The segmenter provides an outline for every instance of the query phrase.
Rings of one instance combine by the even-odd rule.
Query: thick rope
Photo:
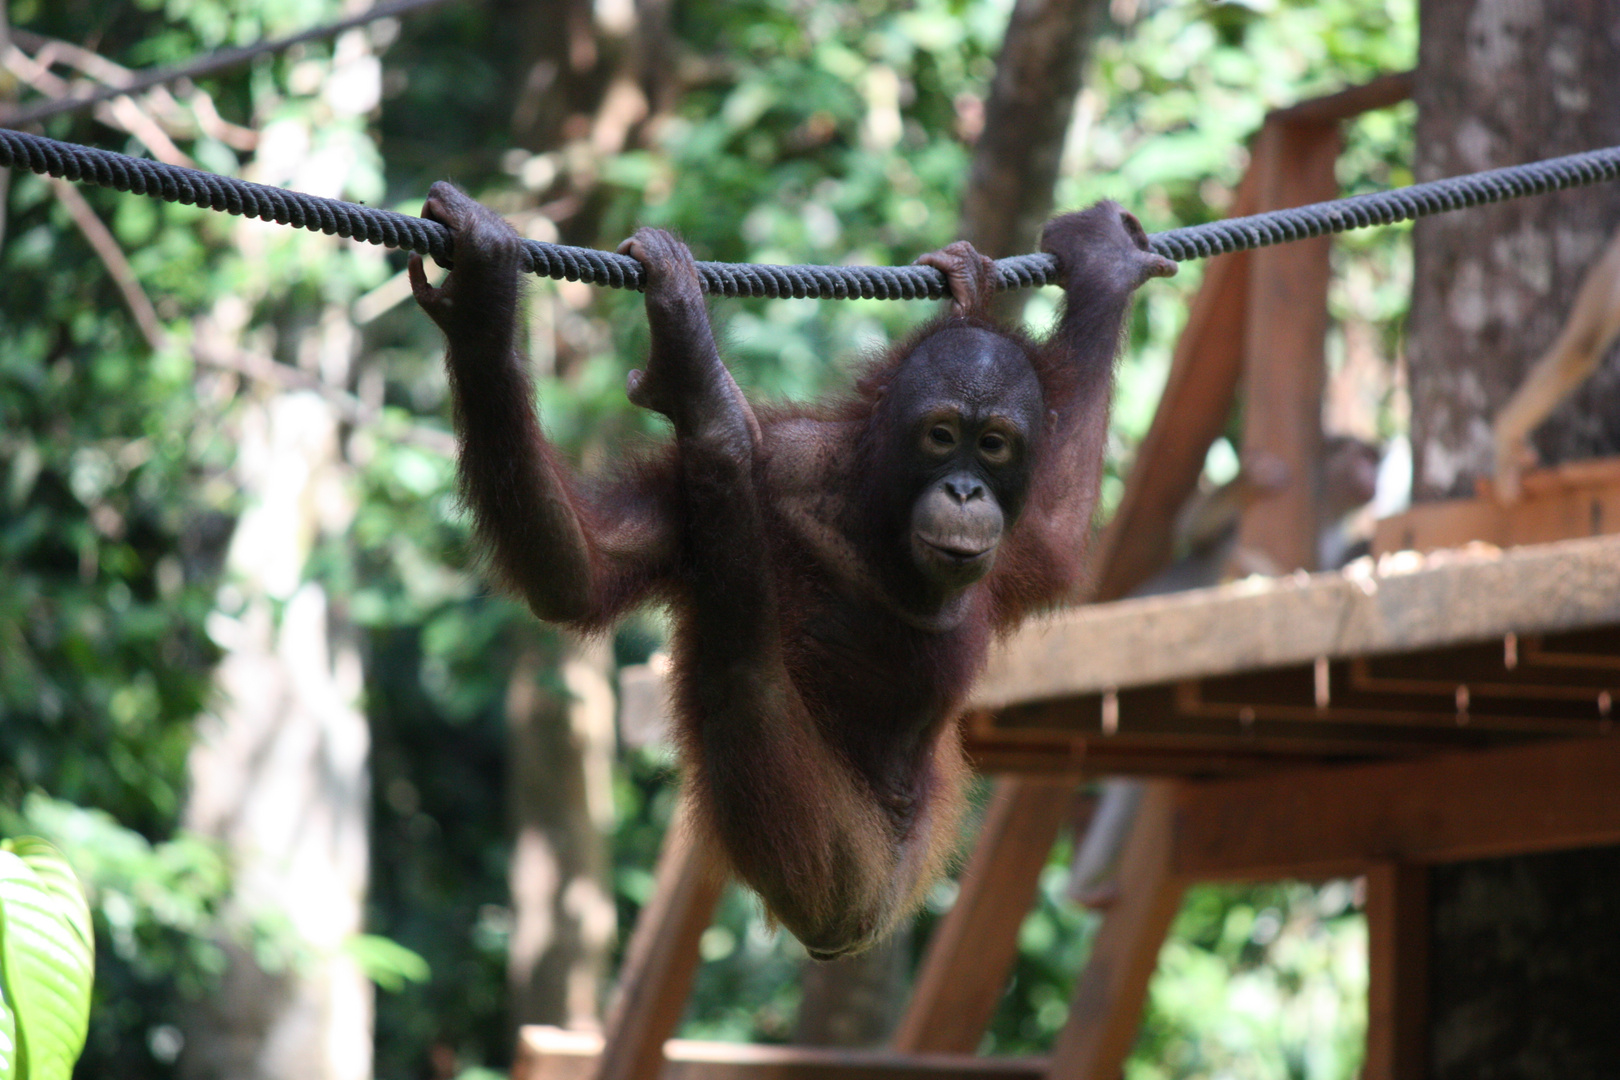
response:
[[[430,220],[277,188],[0,128],[0,165],[296,226],[432,256],[441,266],[451,264],[450,230]],[[1148,237],[1154,251],[1181,262],[1376,225],[1388,224],[1468,207],[1620,178],[1620,146],[1385,191],[1167,231]],[[917,299],[945,296],[945,275],[932,267],[790,266],[701,262],[697,264],[704,290],[712,295],[758,297]],[[526,240],[526,269],[542,276],[638,290],[642,287],[642,267],[634,258],[610,252]],[[1057,265],[1050,255],[1030,254],[998,260],[998,289],[1012,289],[1056,283]]]

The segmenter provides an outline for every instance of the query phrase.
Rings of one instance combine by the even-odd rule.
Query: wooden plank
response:
[[[1248,252],[1211,259],[1174,352],[1166,384],[1149,430],[1138,449],[1119,506],[1097,543],[1098,572],[1091,599],[1103,601],[1119,599],[1170,563],[1177,515],[1195,488],[1211,444],[1221,434],[1231,410],[1242,369],[1243,333],[1250,273]],[[1233,216],[1249,215],[1257,210],[1258,167],[1252,163],[1234,197]]]
[[[1424,738],[1443,743],[1460,729],[1518,732],[1533,735],[1596,735],[1606,733],[1602,693],[1596,689],[1471,682],[1462,677],[1451,677],[1440,652],[1415,654],[1432,660],[1428,678],[1384,679],[1358,676],[1368,662],[1360,659],[1278,669],[1265,669],[1183,683],[1177,704],[1179,714],[1190,717],[1293,721],[1313,731],[1351,733],[1351,725],[1370,726],[1367,735],[1378,740],[1378,728],[1428,728]],[[1329,691],[1318,703],[1315,691]]]
[[[1180,905],[1186,882],[1172,872],[1171,858],[1180,781],[1155,780],[1147,784],[1132,831],[1121,854],[1118,875],[1119,897],[1106,911],[1071,1002],[1070,1015],[1053,1048],[1050,1080],[1088,1080],[1119,1076],[1136,1035],[1148,987],[1164,937]]]
[[[1620,770],[1620,738],[1562,740],[1402,762],[1292,770],[1262,777],[1189,783],[1182,789],[1176,815],[1175,872],[1197,880],[1327,876],[1381,861],[1435,863],[1620,843],[1620,800],[1615,797]]]
[[[514,1064],[510,1076],[511,1080],[590,1080],[596,1068],[603,1042],[601,1033],[565,1030],[547,1025],[526,1025],[519,1028]]]
[[[1246,557],[1262,556],[1278,573],[1317,567],[1317,464],[1321,456],[1321,402],[1325,376],[1325,342],[1331,237],[1320,237],[1251,252],[1243,373],[1245,431],[1242,450],[1245,461],[1269,457],[1286,463],[1292,475],[1285,489],[1246,507],[1240,519],[1238,548]],[[1329,200],[1338,194],[1335,167],[1342,143],[1337,123],[1287,122],[1271,117],[1258,135],[1256,161],[1262,163],[1259,197],[1262,208],[1291,207]]]
[[[660,1080],[1043,1080],[1048,1066],[1044,1058],[984,1058],[966,1055],[930,1054],[899,1054],[894,1051],[768,1046],[688,1040],[669,1040],[664,1046]],[[601,1035],[531,1025],[520,1030],[518,1059],[511,1080],[588,1080],[605,1042]]]
[[[1620,670],[1620,657],[1612,645],[1620,627],[1601,627],[1525,638],[1514,642],[1521,663],[1540,671],[1556,671],[1576,675],[1597,673],[1608,679],[1615,679],[1615,672]]]
[[[658,861],[653,896],[640,913],[623,962],[615,999],[608,1014],[606,1048],[598,1063],[597,1080],[654,1080],[659,1074],[664,1044],[681,1020],[699,959],[698,940],[710,922],[724,885],[724,877],[695,838],[683,807],[665,834]]]
[[[1428,999],[1427,962],[1429,938],[1428,868],[1400,862],[1379,862],[1367,870],[1368,964],[1369,968],[1367,1045],[1361,1075],[1364,1080],[1423,1080],[1427,1073],[1428,1057],[1427,1027]]]
[[[1594,697],[1602,691],[1615,688],[1620,660],[1620,626],[1583,631],[1579,642],[1567,635],[1542,636],[1510,634],[1499,640],[1441,651],[1423,651],[1350,660],[1351,681],[1358,687],[1374,688],[1424,684],[1440,678],[1491,687],[1491,692],[1509,695],[1560,697]],[[1595,650],[1597,655],[1581,656],[1587,650]]]
[[[1505,552],[1486,549],[1421,556],[1409,553],[1356,563],[1341,572],[1276,579],[1250,579],[1215,588],[1071,609],[1029,625],[995,650],[975,692],[974,707],[993,710],[1012,703],[1053,699],[1252,669],[1310,663],[1319,657],[1340,658],[1480,642],[1503,637],[1620,624],[1620,538],[1598,538],[1530,546]]]
[[[1607,458],[1573,463],[1525,474],[1519,499],[1511,503],[1501,502],[1488,489],[1472,499],[1447,500],[1424,504],[1378,522],[1373,541],[1374,554],[1400,550],[1432,551],[1478,541],[1504,548],[1584,537],[1620,533],[1620,459]]]
[[[1176,746],[1145,747],[1138,745],[1119,747],[1082,739],[1075,746],[998,743],[975,748],[976,762],[983,761],[983,771],[1031,776],[1060,775],[1091,779],[1113,776],[1168,777],[1221,777],[1255,775],[1288,767],[1329,765],[1346,760],[1343,756],[1247,754],[1225,747],[1191,748]]]
[[[1301,764],[1308,766],[1343,763],[1343,759],[1324,756],[1286,758],[1270,755],[1246,755],[1228,750],[1185,750],[1181,748],[1132,748],[1099,753],[1087,742],[1065,753],[1057,748],[1023,745],[992,745],[985,750],[985,760],[999,772],[1016,772],[1021,776],[1072,776],[1087,780],[1113,776],[1214,777],[1249,776]]]
[[[1528,472],[1520,478],[1523,493],[1530,495],[1547,494],[1565,490],[1597,487],[1602,488],[1620,485],[1620,458],[1607,457],[1570,461]],[[1478,481],[1479,495],[1488,494],[1491,489],[1488,481],[1482,479]]]
[[[1271,676],[1294,675],[1309,694],[1310,670],[1236,677],[1256,693],[1255,697],[1208,701],[1201,698],[1197,683],[1122,691],[1117,696],[1117,726],[1111,731],[1098,722],[1098,698],[1081,698],[1012,707],[997,714],[994,732],[999,739],[1039,743],[1085,737],[1095,752],[1126,745],[1218,749],[1236,752],[1374,758],[1523,743],[1532,735],[1559,732],[1592,736],[1602,730],[1596,713],[1576,724],[1543,722],[1534,717],[1506,718],[1494,707],[1474,724],[1470,715],[1458,724],[1454,698],[1441,713],[1434,698],[1418,699],[1431,711],[1402,713],[1357,709],[1320,709],[1303,702],[1289,704],[1285,696],[1299,691],[1287,688],[1274,697],[1262,696]],[[1481,707],[1500,704],[1482,700]]]
[[[998,780],[971,860],[962,876],[956,903],[934,932],[915,982],[913,993],[892,1043],[896,1051],[974,1053],[992,1020],[1017,953],[1018,932],[1033,901],[1037,884],[1061,826],[1075,805],[1075,778],[1059,777],[1005,777]]]
[[[1519,733],[1469,727],[1443,730],[1343,724],[1317,725],[1296,720],[1252,719],[1234,709],[1202,718],[1189,718],[1172,730],[1138,731],[1116,736],[1091,736],[1085,740],[1086,759],[1094,770],[1102,770],[1119,755],[1129,756],[1152,750],[1180,754],[1267,755],[1277,766],[1433,756],[1439,753],[1489,749],[1538,741]],[[1045,734],[1035,731],[1024,745],[1041,746]]]

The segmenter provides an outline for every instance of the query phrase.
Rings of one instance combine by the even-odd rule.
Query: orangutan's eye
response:
[[[978,445],[982,456],[987,460],[996,464],[1004,463],[1010,459],[1012,452],[1010,440],[1004,435],[994,432],[990,432],[981,436]]]

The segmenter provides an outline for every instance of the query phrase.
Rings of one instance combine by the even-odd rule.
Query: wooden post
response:
[[[1269,455],[1287,464],[1291,481],[1284,490],[1245,509],[1239,532],[1239,553],[1263,557],[1275,572],[1315,568],[1318,525],[1316,469],[1321,445],[1321,411],[1331,238],[1321,237],[1251,252],[1244,365],[1245,407],[1244,459],[1250,460]],[[1273,117],[1265,124],[1255,144],[1262,209],[1293,207],[1334,198],[1338,191],[1334,169],[1342,141],[1336,123],[1284,122]]]
[[[724,886],[724,878],[696,840],[683,804],[665,835],[658,862],[653,896],[639,915],[622,968],[616,999],[609,1011],[602,1054],[595,1074],[596,1080],[656,1080],[663,1061],[663,1046],[681,1020],[699,958],[698,941],[708,926]]]
[[[1369,983],[1366,1057],[1361,1074],[1363,1080],[1423,1080],[1428,1071],[1428,987],[1427,972],[1428,924],[1427,867],[1409,863],[1379,862],[1367,873],[1367,903]]]
[[[1139,448],[1120,503],[1098,542],[1098,575],[1091,601],[1102,602],[1121,598],[1170,563],[1177,515],[1197,484],[1210,446],[1223,430],[1232,407],[1243,366],[1245,320],[1248,304],[1250,253],[1242,252],[1210,259],[1175,350],[1165,388],[1150,427]],[[1235,217],[1255,213],[1260,167],[1257,157],[1239,186],[1231,212]]]
[[[1095,937],[1092,952],[1078,982],[1069,1017],[1054,1047],[1049,1075],[1052,1080],[1102,1080],[1118,1076],[1134,1042],[1148,988],[1165,935],[1178,910],[1186,883],[1172,872],[1178,781],[1157,780],[1148,782],[1132,830],[1122,853],[1118,872],[1119,898],[1108,910]]]
[[[1074,801],[1075,781],[1072,777],[1004,777],[999,779],[971,860],[962,877],[957,902],[933,933],[906,1012],[892,1042],[896,1051],[974,1053],[995,1012],[1016,954],[1018,930],[1030,908],[1040,873]]]

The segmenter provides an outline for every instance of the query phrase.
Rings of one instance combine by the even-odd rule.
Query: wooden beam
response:
[[[962,876],[957,902],[935,930],[892,1045],[896,1051],[974,1053],[993,1017],[1017,953],[1018,932],[1032,904],[1038,882],[1059,831],[1074,807],[1076,783],[1074,777],[1005,777],[998,780],[971,860]]]
[[[1523,635],[1620,624],[1620,538],[1604,537],[1498,551],[1487,549],[1443,553],[1430,558],[1404,553],[1375,563],[1360,562],[1340,572],[1273,580],[1242,581],[1215,588],[1067,610],[1030,624],[994,651],[975,691],[974,707],[993,710],[1006,705],[1315,661],[1497,640],[1509,633]]]
[[[930,1054],[899,1054],[893,1051],[769,1046],[671,1039],[664,1045],[659,1080],[1044,1080],[1048,1064],[1043,1058],[986,1058],[964,1055]],[[511,1080],[587,1080],[604,1046],[601,1034],[570,1032],[532,1025],[520,1031],[518,1059]]]
[[[1132,830],[1121,855],[1117,879],[1120,896],[1107,910],[1095,936],[1092,951],[1078,981],[1066,1025],[1055,1043],[1049,1080],[1096,1080],[1119,1076],[1136,1036],[1149,983],[1166,933],[1180,905],[1186,882],[1174,873],[1171,864],[1179,782],[1158,779],[1147,784]]]
[[[1174,871],[1195,880],[1333,876],[1356,872],[1377,861],[1435,863],[1620,843],[1620,800],[1614,797],[1620,773],[1620,738],[1562,740],[1528,746],[1455,754],[1417,761],[1290,770],[1267,776],[1185,784],[1176,810]]]
[[[724,877],[696,840],[683,806],[666,831],[657,865],[653,895],[639,916],[623,962],[615,999],[608,1014],[606,1048],[597,1063],[596,1080],[652,1080],[659,1076],[664,1044],[681,1020],[699,959],[698,940],[710,922],[724,886]]]
[[[1287,464],[1291,478],[1284,489],[1245,508],[1240,522],[1238,548],[1241,554],[1263,557],[1277,573],[1316,568],[1317,559],[1317,464],[1321,455],[1321,412],[1331,237],[1323,237],[1262,249],[1251,254],[1243,377],[1245,427],[1242,451],[1245,461],[1269,457]],[[1270,117],[1257,138],[1256,162],[1263,162],[1259,198],[1262,208],[1293,207],[1333,199],[1338,193],[1335,167],[1342,143],[1337,123],[1280,121]]]
[[[1022,776],[1060,775],[1089,779],[1111,776],[1178,776],[1211,777],[1241,776],[1274,771],[1283,765],[1328,765],[1337,759],[1328,755],[1304,758],[1262,754],[1246,754],[1217,749],[1157,749],[1134,746],[1117,752],[1092,740],[1080,740],[1078,745],[992,744],[971,748],[976,762],[982,762],[984,771],[1015,773]]]
[[[1429,938],[1428,868],[1408,863],[1380,862],[1368,869],[1366,912],[1368,928],[1368,1021],[1366,1053],[1361,1073],[1362,1080],[1423,1080],[1428,1071],[1428,989],[1427,962]]]
[[[1474,498],[1430,502],[1378,522],[1372,544],[1375,555],[1398,550],[1430,551],[1459,547],[1474,541],[1505,547],[1545,543],[1576,538],[1620,533],[1620,458],[1605,458],[1575,462],[1527,473],[1517,479],[1519,498],[1505,503],[1487,488]]]
[[[1274,120],[1290,122],[1321,123],[1336,122],[1352,118],[1366,112],[1393,106],[1411,98],[1415,72],[1408,71],[1379,76],[1363,84],[1275,111],[1269,117]]]

